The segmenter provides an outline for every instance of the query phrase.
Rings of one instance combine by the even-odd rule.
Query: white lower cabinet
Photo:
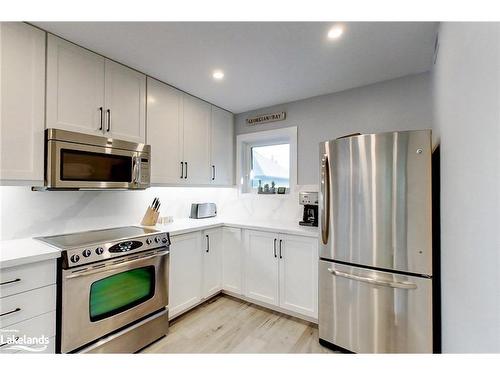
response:
[[[277,306],[279,305],[279,278],[278,269],[279,265],[277,251],[277,234],[270,232],[263,232],[249,230],[245,232],[245,247],[246,251],[245,258],[245,282],[246,296],[258,301]]]
[[[0,353],[55,353],[56,313],[56,263],[54,259],[7,268],[0,269],[0,332],[2,339],[0,345]]]
[[[202,298],[202,283],[203,259],[201,250],[202,246],[202,241],[201,232],[197,231],[192,233],[176,236],[172,236],[172,243],[170,247],[169,288],[169,316],[173,317],[185,311],[199,303]]]
[[[203,250],[203,298],[207,298],[221,291],[222,283],[222,258],[223,234],[221,228],[215,228],[217,229],[207,230],[203,232],[205,243],[205,247]]]
[[[318,283],[317,278],[318,256],[317,238],[289,235],[264,231],[246,230],[230,227],[224,227],[173,236],[170,250],[169,295],[169,317],[173,318],[187,311],[207,299],[222,291],[234,296],[267,306],[283,312],[316,320],[318,312],[317,301]]]
[[[316,319],[318,312],[317,290],[318,286],[317,274],[318,260],[318,254],[317,239],[308,237],[248,230],[245,236],[245,297],[309,317]]]
[[[288,310],[314,318],[318,317],[318,243],[317,239],[308,237],[280,234],[279,245],[278,243],[280,263],[279,271],[280,285],[280,307],[284,309]]]
[[[243,278],[243,247],[241,229],[239,228],[224,227],[222,230],[223,235],[222,258],[222,288],[223,290],[237,294],[243,294],[242,284]]]

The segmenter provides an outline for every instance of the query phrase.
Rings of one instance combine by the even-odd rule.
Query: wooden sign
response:
[[[253,117],[247,118],[245,122],[249,125],[256,125],[271,122],[284,120],[286,117],[286,112],[282,111],[284,112],[279,112],[268,114],[260,115]]]

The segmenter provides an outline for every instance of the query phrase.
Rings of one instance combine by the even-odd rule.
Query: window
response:
[[[238,185],[242,193],[266,193],[265,185],[269,186],[267,193],[277,193],[279,187],[284,188],[285,193],[288,193],[295,188],[297,179],[296,165],[297,165],[297,127],[288,127],[279,129],[242,134],[237,136],[237,171]],[[275,190],[271,190],[273,181],[275,186]]]
[[[290,146],[287,142],[286,144],[278,144],[262,146],[257,146],[251,147],[251,185],[254,190],[260,186],[264,187],[267,183],[271,188],[273,181],[276,187],[281,187],[290,188]]]

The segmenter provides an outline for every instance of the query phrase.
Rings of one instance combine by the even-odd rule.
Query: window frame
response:
[[[257,189],[251,186],[250,174],[252,165],[252,158],[251,151],[252,147],[261,146],[269,146],[279,144],[289,144],[289,150],[290,154],[289,159],[290,165],[289,188],[286,189],[286,194],[290,194],[296,190],[297,180],[297,126],[277,129],[243,134],[237,136],[237,184],[240,192],[244,194],[250,193],[257,194]],[[268,196],[279,196],[277,193]]]

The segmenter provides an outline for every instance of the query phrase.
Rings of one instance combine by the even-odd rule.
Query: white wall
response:
[[[500,28],[500,24],[477,23],[443,23],[440,28],[439,38],[440,44],[437,63],[433,72],[433,80],[435,99],[435,135],[441,146],[441,202],[442,298],[443,352],[500,352]]]
[[[152,201],[155,196],[159,197],[162,204],[160,208],[161,216],[173,216],[177,218],[185,218],[189,216],[191,202],[215,202],[218,206],[219,213],[223,214],[237,197],[235,188],[199,188],[173,187],[151,188],[144,191],[58,191],[32,192],[29,187],[14,187],[2,186],[0,190],[0,240],[66,233],[83,230],[98,229],[126,225],[135,225],[139,224],[147,207]]]
[[[319,172],[318,157],[319,149],[319,142],[355,132],[367,133],[400,130],[424,129],[432,127],[432,101],[430,73],[425,73],[405,77],[345,91],[284,104],[239,114],[235,118],[235,135],[290,126],[298,126],[298,185],[318,184]],[[287,118],[283,121],[259,125],[246,126],[245,119],[251,115],[268,113],[277,111],[287,111]]]
[[[301,207],[298,203],[298,191],[317,191],[317,185],[311,186],[298,186],[296,191],[292,194],[280,196],[257,196],[253,194],[239,194],[236,188],[216,188],[160,187],[150,188],[144,191],[58,191],[32,192],[29,187],[0,186],[0,240],[58,234],[126,225],[136,225],[140,223],[146,208],[156,196],[160,198],[162,204],[160,210],[161,216],[172,216],[176,219],[188,218],[192,202],[215,202],[218,207],[218,217],[250,221],[254,220],[264,223],[268,221],[279,221],[298,222],[302,214]]]

